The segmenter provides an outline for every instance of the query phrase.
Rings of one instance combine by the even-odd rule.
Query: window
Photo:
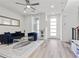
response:
[[[0,24],[2,24],[2,20],[0,16]]]
[[[39,34],[39,20],[37,20],[37,31]]]
[[[53,22],[56,22],[56,18],[53,18],[49,21]]]
[[[12,25],[18,25],[20,23],[18,21],[14,20],[12,20]]]
[[[10,25],[11,24],[10,19],[7,19],[3,18],[2,20],[2,24],[4,24],[7,25],[5,24]]]
[[[39,32],[39,18],[40,20],[39,16],[33,16],[32,19],[32,29],[33,33],[35,30],[38,34]]]
[[[56,32],[56,29],[52,29],[54,30],[50,30],[50,32]]]
[[[4,16],[0,16],[0,25],[4,25],[11,26],[19,26],[20,24],[20,20],[15,19]]]
[[[56,31],[57,33],[56,28],[57,28],[56,25],[56,18],[51,18],[50,21],[50,36],[56,36]]]
[[[50,28],[55,28],[56,30],[56,25],[54,26],[55,25],[51,25]]]
[[[51,33],[51,36],[56,36],[56,33]]]
[[[52,22],[52,23],[49,24],[51,25],[55,25],[56,27],[56,23]]]

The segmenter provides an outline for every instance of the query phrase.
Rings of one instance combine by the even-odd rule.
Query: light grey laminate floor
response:
[[[71,50],[69,44],[61,41],[59,40],[50,40],[44,43],[32,53],[29,57],[32,58],[75,58],[75,56]]]

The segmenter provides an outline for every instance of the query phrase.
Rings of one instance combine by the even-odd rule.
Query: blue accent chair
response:
[[[35,32],[32,32],[28,33],[28,34],[28,40],[31,41],[36,41],[37,39],[37,33]],[[29,37],[33,37],[31,38],[29,38]]]

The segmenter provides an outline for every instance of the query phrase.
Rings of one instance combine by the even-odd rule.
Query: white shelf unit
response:
[[[75,28],[72,28],[72,38],[71,47],[72,52],[73,51],[77,58],[79,58],[79,26]]]

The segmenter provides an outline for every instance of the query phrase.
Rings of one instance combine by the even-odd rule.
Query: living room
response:
[[[74,58],[79,57],[79,50],[78,45],[79,47],[78,41],[79,33],[78,31],[79,27],[78,21],[79,23],[79,17],[78,19],[79,13],[78,15],[79,11],[78,5],[79,7],[79,1],[77,0],[45,0],[0,0],[0,58]]]

